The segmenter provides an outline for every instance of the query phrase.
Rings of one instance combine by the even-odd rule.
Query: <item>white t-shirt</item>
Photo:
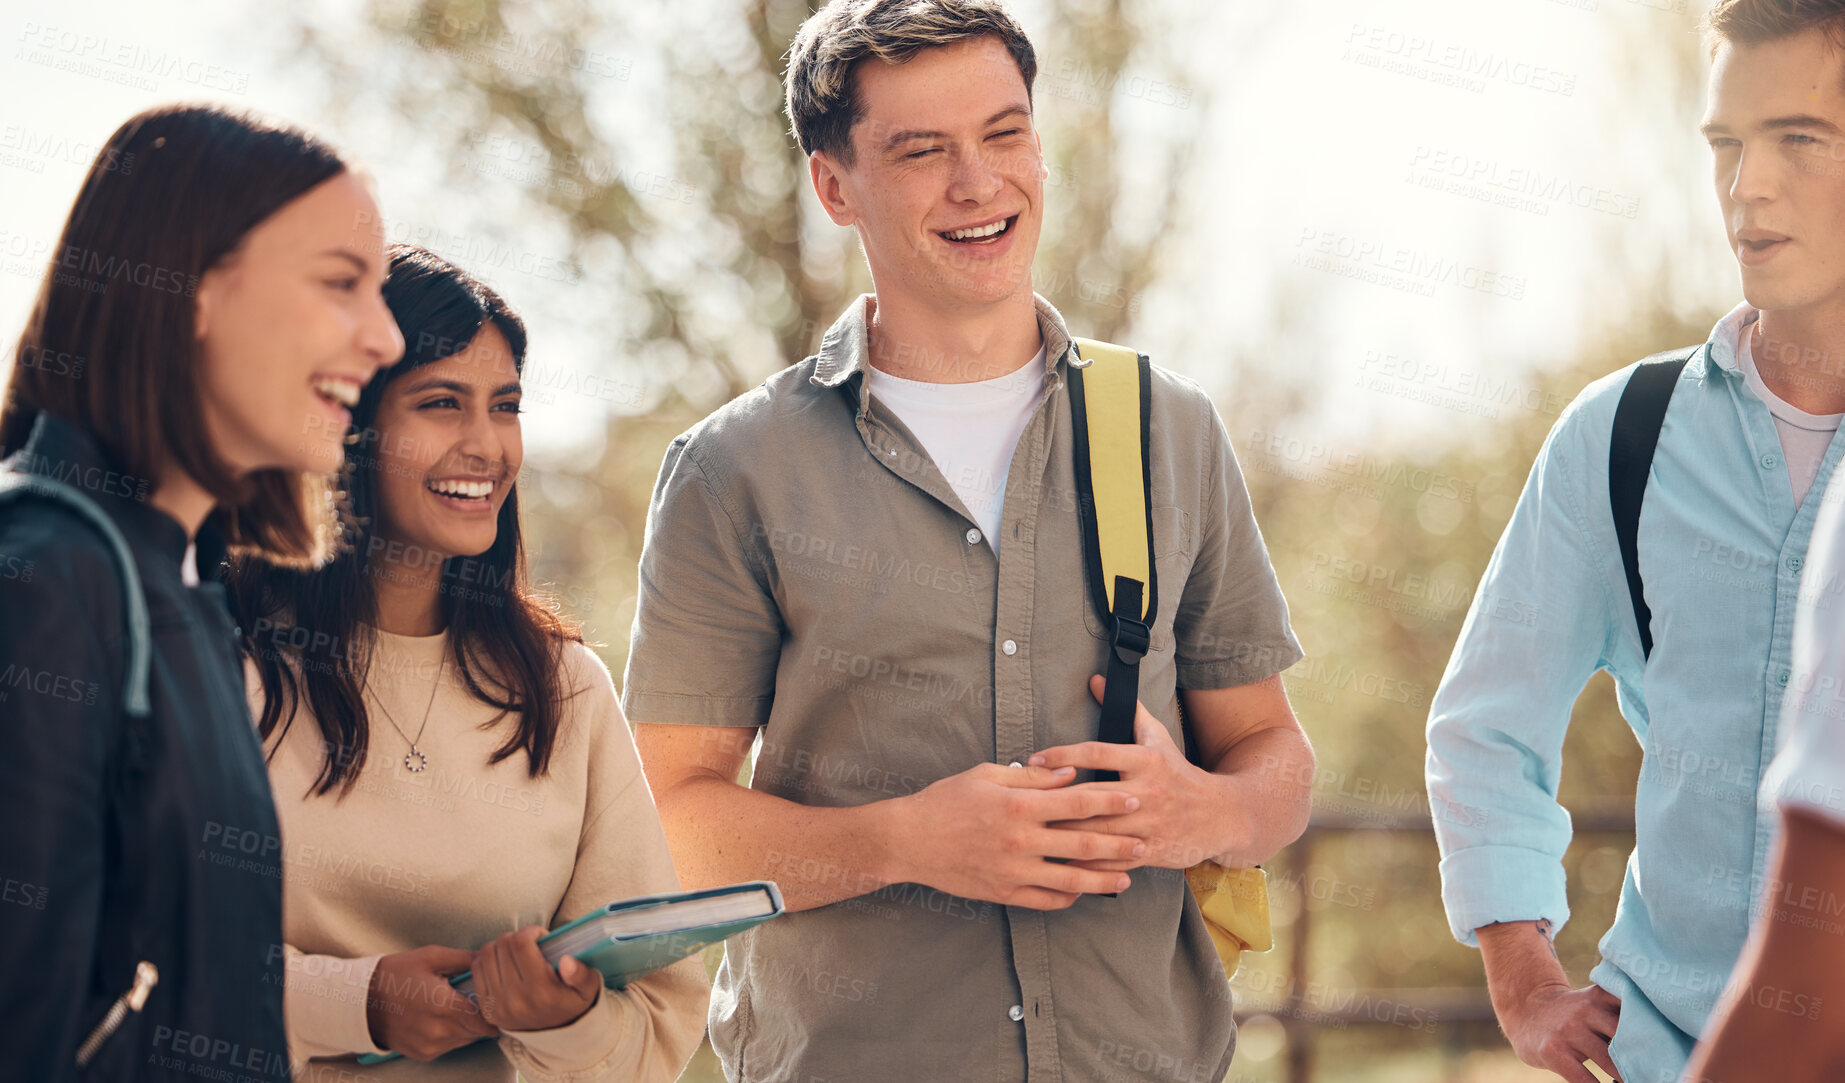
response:
[[[868,365],[865,371],[866,391],[894,414],[917,437],[997,555],[1007,473],[1015,447],[1036,408],[1046,381],[1045,352],[1042,348],[1032,360],[1019,369],[995,379],[968,383],[935,383],[898,378]]]
[[[1845,477],[1835,473],[1824,492],[1807,551],[1796,612],[1792,648],[1792,672],[1778,734],[1780,750],[1762,781],[1761,796],[1785,809],[1796,808],[1824,816],[1845,831]]]
[[[1808,413],[1790,405],[1769,389],[1760,374],[1752,352],[1752,343],[1755,321],[1744,322],[1739,333],[1736,354],[1738,366],[1748,384],[1769,408],[1779,435],[1797,507],[1802,503],[1814,480],[1844,414],[1817,415]]]

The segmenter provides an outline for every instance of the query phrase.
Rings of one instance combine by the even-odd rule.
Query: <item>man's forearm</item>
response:
[[[1307,825],[1311,811],[1311,786],[1315,771],[1315,758],[1308,740],[1298,730],[1274,728],[1251,735],[1230,748],[1211,770],[1222,779],[1227,794],[1225,806],[1236,810],[1243,822],[1233,830],[1234,840],[1223,853],[1210,855],[1221,863],[1245,867],[1265,861],[1299,838]]]
[[[1517,921],[1492,924],[1476,929],[1493,1007],[1502,1022],[1508,1018],[1508,1008],[1516,1010],[1535,989],[1550,985],[1568,989],[1569,981],[1547,932],[1539,921]]]
[[[777,882],[789,912],[810,909],[867,893],[899,879],[890,845],[891,800],[850,807],[822,807],[801,805],[715,776],[705,775],[685,779],[656,794],[656,801],[682,883],[689,890],[764,878]]]

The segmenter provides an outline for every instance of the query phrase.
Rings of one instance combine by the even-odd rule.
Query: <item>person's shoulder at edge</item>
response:
[[[1165,367],[1155,360],[1150,365],[1152,381],[1152,408],[1175,418],[1191,419],[1195,415],[1206,420],[1217,408],[1209,394],[1197,380]]]
[[[85,613],[100,642],[111,647],[125,637],[125,611],[121,595],[122,581],[112,547],[99,531],[70,510],[41,498],[24,496],[0,506],[0,593],[10,618],[26,617],[24,626],[35,638],[50,629],[67,628],[73,623],[63,614],[74,608]]]
[[[788,423],[795,420],[812,421],[816,407],[830,406],[843,412],[850,423],[851,405],[843,387],[824,387],[812,382],[819,359],[814,355],[773,373],[759,385],[716,408],[673,440],[674,446],[695,448],[698,452],[750,450],[751,455],[788,440],[801,442],[803,430],[797,431]]]
[[[1566,444],[1586,453],[1593,453],[1599,459],[1606,456],[1610,442],[1614,417],[1622,394],[1634,372],[1639,366],[1659,355],[1655,354],[1630,363],[1589,382],[1559,412],[1546,442],[1553,447]],[[1681,383],[1698,378],[1689,368],[1678,377]]]
[[[1683,351],[1679,347],[1647,355],[1586,384],[1560,415],[1560,419],[1574,412],[1584,413],[1583,422],[1605,420],[1610,423],[1621,396],[1635,370],[1645,363],[1664,360]],[[1678,378],[1680,385],[1688,381],[1695,382],[1706,376],[1708,366],[1714,366],[1707,355],[1694,354]],[[1700,351],[1704,344],[1698,343]]]
[[[592,646],[582,641],[566,640],[560,645],[559,662],[562,673],[561,687],[566,697],[587,696],[596,702],[579,705],[572,702],[569,709],[574,710],[597,706],[603,702],[614,703],[616,693],[611,672],[606,663]]]
[[[581,641],[566,641],[561,646],[558,663],[561,669],[559,686],[563,699],[562,724],[566,730],[559,744],[560,750],[571,748],[579,735],[586,743],[585,748],[591,759],[598,757],[614,725],[629,730],[612,674],[607,664],[593,646]],[[631,747],[631,740],[620,744]]]

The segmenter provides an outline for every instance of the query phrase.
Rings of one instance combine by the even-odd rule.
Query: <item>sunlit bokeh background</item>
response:
[[[1234,1081],[1508,1081],[1550,1078],[1517,1065],[1491,1021],[1477,953],[1453,943],[1443,917],[1421,773],[1425,713],[1473,590],[1545,430],[1583,384],[1648,352],[1700,340],[1737,294],[1698,135],[1705,61],[1687,0],[1325,0],[1296,4],[1187,0],[1016,0],[1040,53],[1036,115],[1053,168],[1036,283],[1081,334],[1127,342],[1210,389],[1231,432],[1308,658],[1286,680],[1320,758],[1314,828],[1271,867],[1278,947],[1246,959],[1235,983],[1242,1027]],[[250,106],[305,124],[344,147],[377,177],[391,239],[423,243],[487,279],[530,326],[524,485],[537,570],[621,673],[647,496],[667,441],[699,417],[804,354],[867,278],[854,239],[819,215],[779,106],[781,58],[807,0],[423,0],[331,0],[292,6],[212,0],[8,2],[0,29],[0,330],[20,327],[88,159],[116,124],[151,103],[198,98]],[[1628,848],[1638,750],[1599,678],[1579,704],[1562,785],[1579,830],[1567,860],[1574,917],[1557,942],[1573,980],[1584,982],[1614,908]],[[722,1080],[705,1048],[684,1079]]]

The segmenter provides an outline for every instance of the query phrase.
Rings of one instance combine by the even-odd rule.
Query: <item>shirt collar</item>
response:
[[[1746,302],[1739,304],[1715,324],[1708,339],[1708,349],[1703,352],[1717,368],[1732,375],[1741,376],[1737,355],[1741,336],[1751,332],[1753,324],[1759,317],[1759,311]]]
[[[852,301],[827,332],[818,351],[816,367],[810,381],[820,387],[840,387],[869,364],[868,325],[869,305],[875,295],[865,293]],[[1049,301],[1034,293],[1034,305],[1043,342],[1047,377],[1055,374],[1058,363],[1071,353],[1071,340],[1063,317]]]
[[[118,468],[94,439],[62,418],[40,410],[24,445],[5,461],[8,468],[57,480],[88,497],[115,521],[132,544],[137,540],[154,548],[177,576],[190,541],[180,523],[151,503],[152,481]],[[201,583],[215,580],[227,549],[222,537],[209,517],[198,533],[196,563]]]

